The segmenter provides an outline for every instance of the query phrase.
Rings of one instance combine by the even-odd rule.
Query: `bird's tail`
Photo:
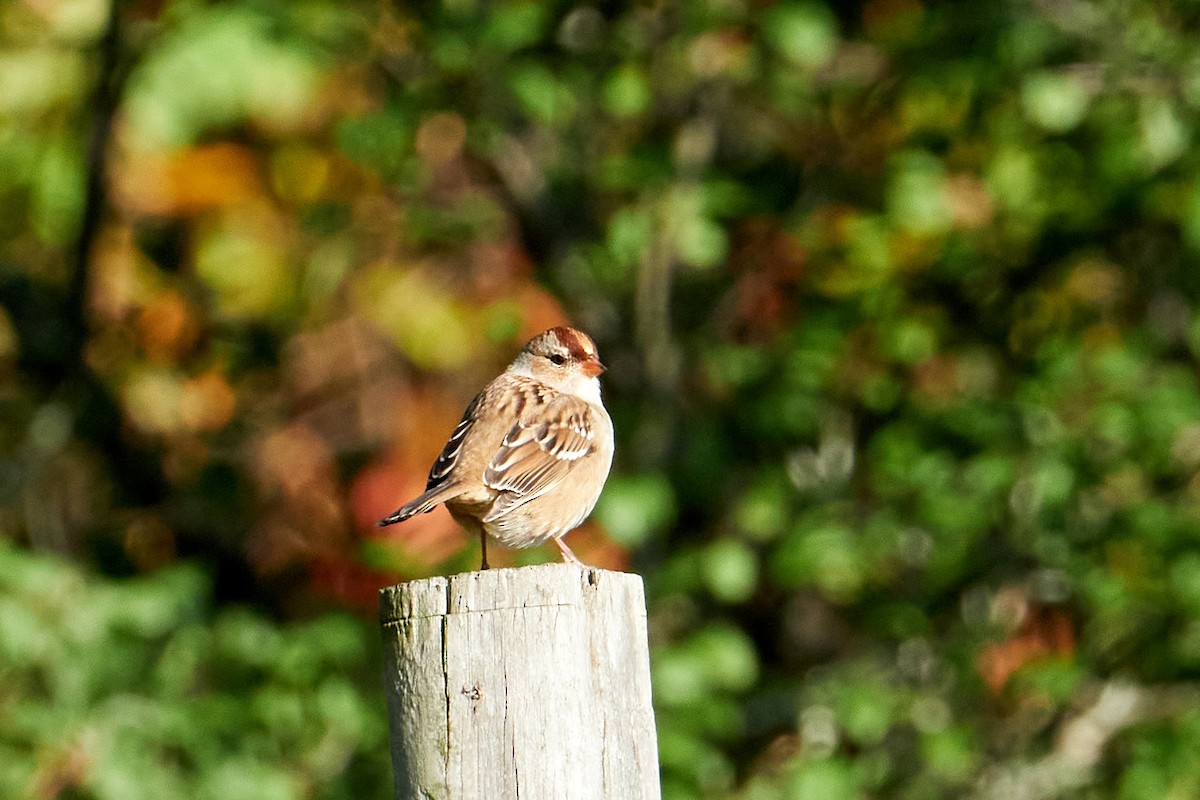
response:
[[[449,482],[428,489],[422,494],[402,506],[390,515],[380,520],[377,524],[382,527],[401,522],[419,514],[430,512],[438,505],[461,493],[462,489],[457,482]]]

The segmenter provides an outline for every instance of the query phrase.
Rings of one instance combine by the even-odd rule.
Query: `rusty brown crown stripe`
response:
[[[581,361],[596,358],[595,344],[586,336],[568,327],[555,327],[550,331],[567,350],[572,358]]]

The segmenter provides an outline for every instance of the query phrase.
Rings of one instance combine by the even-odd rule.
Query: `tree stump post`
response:
[[[643,585],[639,576],[564,563],[514,569],[498,569],[420,580],[384,589],[380,596],[391,743],[397,799],[462,800],[658,800],[660,793],[656,737],[652,706]]]

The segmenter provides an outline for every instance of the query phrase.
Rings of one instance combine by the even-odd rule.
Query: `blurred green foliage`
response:
[[[364,791],[381,797],[388,778],[386,719],[378,712],[379,692],[365,680],[378,677],[366,664],[379,656],[372,626],[344,615],[330,614],[306,623],[282,625],[241,607],[212,608],[204,574],[193,566],[170,567],[150,576],[118,582],[99,580],[55,559],[30,555],[5,544],[0,551],[0,669],[5,723],[0,731],[0,793],[7,797],[182,798],[354,798]]]
[[[473,563],[450,520],[431,516],[385,537],[371,523],[415,491],[466,401],[532,332],[569,318],[595,335],[609,369],[604,386],[619,438],[616,469],[593,520],[571,540],[584,559],[646,576],[664,794],[666,798],[1188,798],[1200,792],[1200,378],[1200,39],[1200,6],[1190,0],[669,2],[651,5],[496,2],[13,0],[0,6],[0,527],[0,556],[0,792],[6,796],[127,797],[160,786],[177,796],[389,796],[382,701],[369,628],[330,607],[369,609],[378,585]]]

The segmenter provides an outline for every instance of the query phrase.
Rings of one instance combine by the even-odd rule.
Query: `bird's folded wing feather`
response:
[[[569,395],[559,395],[548,404],[534,406],[509,430],[484,474],[484,484],[501,493],[483,522],[493,522],[517,507],[545,493],[561,481],[578,461],[590,453],[594,446],[594,428],[591,411],[586,401]]]
[[[427,491],[445,482],[459,459],[466,437],[475,422],[476,414],[485,393],[481,392],[471,402],[466,409],[459,424],[455,429],[429,472],[426,487]]]

